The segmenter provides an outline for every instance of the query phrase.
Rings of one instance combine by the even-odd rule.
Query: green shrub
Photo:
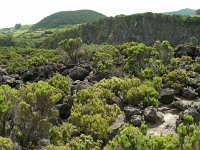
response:
[[[48,80],[49,85],[53,86],[54,87],[63,91],[63,94],[67,94],[65,95],[71,94],[69,86],[70,81],[71,82],[69,78],[61,75],[62,74],[57,74],[55,75],[51,78]]]
[[[66,145],[68,143],[71,137],[72,127],[72,125],[68,123],[62,123],[62,125],[58,126],[56,126],[52,127],[49,131],[49,136],[50,140],[53,145],[58,145],[56,146],[61,145],[59,146]]]
[[[70,150],[98,150],[102,149],[100,147],[102,142],[100,140],[94,141],[92,137],[90,135],[86,135],[82,134],[78,137],[76,137],[71,140],[70,141],[67,145],[72,149]]]
[[[175,70],[171,72],[170,71],[167,75],[166,73],[163,77],[162,76],[163,82],[164,87],[168,87],[173,89],[176,90],[180,90],[186,83],[187,85],[188,80],[186,72],[182,70]]]
[[[69,118],[69,119],[72,124],[77,126],[80,127],[81,131],[85,132],[91,135],[96,138],[102,139],[106,138],[106,136],[109,131],[109,126],[114,122],[117,117],[121,112],[120,108],[115,104],[113,105],[108,105],[105,100],[97,98],[87,99],[87,103],[75,103],[71,111],[71,115]]]
[[[28,65],[31,66],[40,66],[45,64],[46,62],[47,64],[47,59],[45,57],[41,56],[36,56],[32,57],[32,58],[28,60]]]
[[[28,149],[29,148],[34,145],[35,145],[38,140],[38,138],[47,138],[49,129],[51,128],[52,124],[49,120],[53,121],[54,120],[55,121],[58,116],[58,112],[56,108],[55,107],[56,102],[58,102],[62,97],[62,95],[59,90],[51,86],[47,83],[42,81],[37,82],[39,83],[29,83],[19,89],[19,97],[21,101],[19,102],[18,107],[16,111],[15,122],[16,120],[16,127],[15,132],[17,140],[20,144],[22,146]]]
[[[156,150],[177,150],[178,148],[178,146],[179,142],[177,137],[176,137],[172,134],[168,134],[167,136],[163,136],[163,135],[151,137],[149,141],[148,142],[149,149]]]
[[[0,137],[1,135],[3,136],[10,135],[10,131],[12,127],[11,125],[14,121],[13,113],[15,113],[15,109],[17,109],[17,104],[19,100],[18,99],[18,91],[14,89],[7,85],[1,85],[0,88]]]
[[[141,132],[139,129],[128,124],[124,124],[120,129],[118,134],[110,141],[109,142],[104,148],[104,150],[115,150],[119,149],[132,150],[145,150],[147,149],[146,138]]]
[[[6,138],[4,138],[0,136],[0,149],[3,150],[13,150],[14,146],[11,140],[12,139]]]
[[[42,150],[70,150],[72,149],[67,146],[59,146],[49,145],[43,148],[40,149]]]

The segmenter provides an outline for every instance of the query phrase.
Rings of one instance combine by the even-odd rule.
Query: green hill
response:
[[[94,21],[98,19],[106,16],[100,13],[90,10],[79,10],[75,11],[64,11],[52,14],[52,15],[46,17],[32,27],[32,29],[47,28],[54,28],[59,27],[65,25],[71,25],[84,23]]]
[[[166,12],[163,14],[167,14],[174,15],[172,14],[179,15],[196,15],[196,10],[187,8],[183,9],[176,11],[170,12]]]

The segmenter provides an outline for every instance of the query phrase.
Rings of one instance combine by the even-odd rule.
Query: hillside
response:
[[[39,22],[35,24],[32,28],[32,29],[45,28],[52,28],[59,27],[65,25],[71,25],[84,23],[94,21],[98,19],[106,16],[100,13],[90,10],[79,10],[75,11],[64,11],[52,14],[52,15],[46,17]]]
[[[150,45],[156,40],[168,40],[172,45],[176,45],[179,43],[183,43],[187,41],[190,37],[194,36],[200,39],[200,26],[199,28],[200,21],[200,17],[194,17],[184,16],[184,17],[176,15],[175,16],[171,15],[158,14],[148,13],[138,14],[127,16],[121,16],[106,18],[101,19],[94,22],[82,25],[77,29],[72,30],[68,30],[54,34],[48,38],[44,41],[43,46],[47,48],[56,48],[59,41],[60,41],[66,38],[70,38],[81,37],[85,43],[94,43],[99,44],[101,43],[116,44],[129,41],[135,41],[144,43]]]
[[[165,14],[175,15],[173,14],[177,15],[195,15],[196,14],[196,10],[187,8],[183,9],[177,11],[167,12],[163,13]]]

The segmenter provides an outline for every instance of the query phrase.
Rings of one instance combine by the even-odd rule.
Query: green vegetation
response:
[[[166,12],[163,14],[177,15],[196,15],[196,10],[187,8],[179,10],[178,11]]]
[[[32,26],[32,29],[48,28],[52,28],[59,27],[65,25],[69,25],[85,23],[89,22],[94,21],[100,18],[105,17],[105,15],[99,13],[94,11],[88,10],[80,10],[76,11],[64,11],[53,14],[47,17],[46,17],[36,24]]]
[[[15,28],[0,30],[0,149],[6,150],[18,149],[67,150],[172,150],[199,150],[200,142],[199,108],[197,107],[199,96],[200,49],[199,42],[199,17],[186,17],[146,13],[127,16],[119,16],[100,19],[90,23],[62,26],[58,28],[32,30],[30,26],[23,26]],[[176,106],[179,113],[179,118],[176,122],[176,135],[170,134],[164,135],[149,136],[148,127],[151,128],[150,119],[160,122],[163,118],[163,113],[175,112]],[[172,101],[181,98],[187,99],[187,95],[197,100],[186,108],[180,108],[178,103]],[[165,100],[170,101],[170,105],[163,105]],[[166,131],[172,127],[170,123],[166,127]],[[188,41],[180,46],[175,44]],[[48,49],[38,48],[43,46]],[[184,89],[188,94],[183,93]],[[182,112],[178,109],[185,110]]]

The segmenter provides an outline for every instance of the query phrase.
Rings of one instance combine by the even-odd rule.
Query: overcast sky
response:
[[[127,15],[135,13],[150,12],[165,12],[177,10],[185,8],[198,9],[200,8],[200,0],[0,0],[0,28],[13,27],[16,23],[27,24],[32,24],[36,23],[45,17],[53,13],[61,11],[73,10],[88,9],[100,12],[108,16],[113,16],[121,14],[125,14]]]

